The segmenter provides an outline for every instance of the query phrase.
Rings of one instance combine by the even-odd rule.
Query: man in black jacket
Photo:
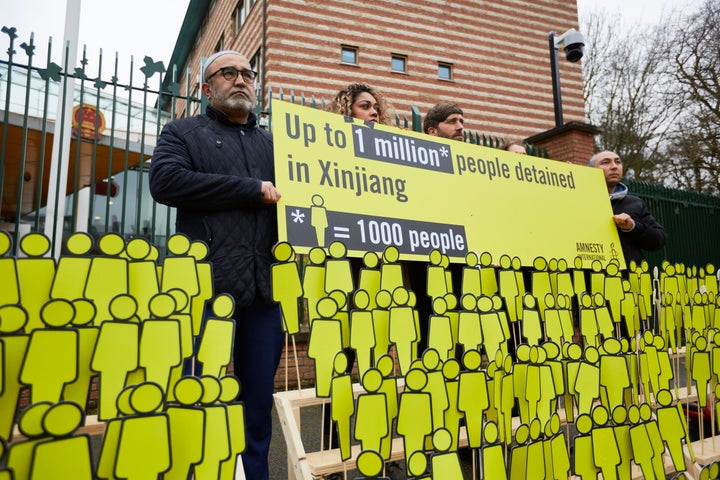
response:
[[[272,300],[270,268],[274,260],[271,250],[278,239],[276,204],[281,196],[274,184],[273,142],[270,134],[259,126],[252,110],[256,103],[255,76],[246,57],[235,51],[222,51],[209,56],[202,70],[202,90],[209,100],[206,113],[190,118],[177,119],[165,125],[153,154],[150,173],[150,191],[156,201],[177,208],[176,230],[195,240],[203,240],[209,247],[208,260],[212,263],[215,294],[230,293],[235,300],[234,372],[241,384],[240,400],[245,404],[247,447],[242,456],[245,474],[248,479],[268,479],[268,454],[272,427],[271,414],[275,372],[279,363],[284,339],[279,308]]]
[[[627,186],[622,183],[623,169],[622,161],[618,155],[611,151],[601,151],[589,159],[589,166],[601,168],[604,173],[614,215],[614,220],[619,232],[619,236],[626,264],[629,266],[632,261],[639,265],[643,259],[642,250],[651,251],[657,251],[664,247],[667,241],[667,233],[663,226],[659,224],[649,211],[643,200],[638,197],[629,194]]]

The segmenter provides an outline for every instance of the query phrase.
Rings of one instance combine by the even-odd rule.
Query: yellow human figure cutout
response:
[[[595,293],[593,296],[593,300],[595,308],[595,315],[597,322],[599,334],[603,340],[613,336],[614,329],[613,320],[606,302],[604,295],[600,293]]]
[[[523,303],[522,316],[523,320],[521,325],[522,329],[522,335],[526,340],[529,345],[539,345],[543,339],[544,335],[539,311],[537,308],[537,302],[534,296],[527,292],[523,297]]]
[[[328,257],[325,262],[325,292],[330,293],[331,291],[338,290],[343,291],[348,298],[354,290],[354,280],[349,259],[346,258],[347,248],[342,242],[333,241],[328,248],[329,259]]]
[[[408,462],[407,460],[406,470],[410,478],[421,480],[431,479],[431,476],[426,476],[428,465],[428,459],[424,451],[416,451],[410,455]]]
[[[644,479],[651,480],[657,480],[653,467],[653,458],[655,454],[647,429],[644,423],[640,423],[640,410],[638,405],[631,405],[628,409],[628,419],[631,424],[629,426],[629,434],[633,460],[640,468]]]
[[[600,385],[603,389],[604,395],[601,397],[608,399],[602,403],[610,412],[616,407],[622,404],[624,399],[625,390],[631,386],[630,375],[626,361],[621,352],[621,344],[619,340],[615,338],[608,338],[602,343],[604,353],[600,355],[599,363]]]
[[[554,292],[556,296],[563,295],[572,298],[575,294],[572,275],[569,269],[566,259],[559,259],[557,263],[556,286]]]
[[[640,421],[643,423],[648,435],[650,444],[653,452],[652,463],[652,467],[655,473],[656,478],[661,479],[665,478],[665,464],[664,457],[666,449],[659,428],[658,422],[654,417],[650,405],[646,403],[641,403],[639,409]],[[692,450],[690,454],[692,457]]]
[[[232,350],[235,328],[235,322],[232,318],[235,307],[234,298],[228,294],[221,294],[216,297],[211,304],[212,316],[206,320],[199,343],[197,354],[197,360],[202,366],[202,373],[220,378],[225,375],[228,367],[232,360]]]
[[[0,363],[2,386],[0,390],[0,438],[12,440],[13,427],[22,385],[19,379],[23,364],[29,340],[29,336],[22,333],[27,320],[27,312],[18,305],[5,305],[0,307],[0,339],[3,357]]]
[[[698,404],[704,409],[707,405],[707,400],[711,377],[712,378],[710,353],[708,347],[707,339],[702,336],[698,336],[694,342],[691,364],[691,378],[695,381],[698,400]]]
[[[661,293],[661,300],[660,319],[661,317],[660,333],[667,343],[672,351],[676,353],[679,342],[679,337],[680,325],[676,322],[675,315],[675,307],[673,295],[669,293]]]
[[[516,350],[516,361],[513,367],[514,392],[516,399],[520,421],[523,423],[529,423],[530,419],[530,409],[525,391],[527,380],[527,371],[530,361],[531,346],[527,344],[519,344]]]
[[[58,261],[54,276],[50,293],[50,299],[63,298],[69,300],[74,300],[82,297],[85,286],[87,282],[91,260],[89,253],[93,247],[93,239],[89,234],[82,232],[75,232],[68,239],[66,243],[66,249],[68,253],[61,256]]]
[[[556,299],[556,305],[558,309],[558,313],[562,332],[561,336],[563,341],[559,342],[555,342],[561,344],[567,342],[571,342],[575,333],[575,329],[573,321],[572,301],[572,297],[567,295],[559,295]]]
[[[533,262],[533,267],[534,269],[531,274],[531,292],[538,300],[538,307],[542,318],[544,318],[545,307],[544,302],[545,295],[552,292],[552,287],[550,281],[550,277],[548,269],[548,263],[546,259],[542,257],[536,257]]]
[[[656,395],[656,400],[659,405],[655,411],[660,434],[668,449],[674,466],[677,471],[682,471],[686,470],[686,465],[683,450],[683,440],[689,448],[691,444],[684,417],[680,404],[672,405],[672,395],[669,390],[662,390]]]
[[[623,278],[622,285],[624,296],[620,304],[621,316],[625,322],[626,328],[630,337],[634,337],[639,332],[646,329],[645,327],[641,328],[639,311],[637,303],[637,297],[631,290],[631,284],[629,280]],[[658,325],[661,330],[663,325]]]
[[[594,347],[598,346],[600,342],[596,311],[593,298],[590,294],[584,292],[580,294],[579,301],[579,320],[580,332],[586,345]]]
[[[30,399],[31,403],[42,401],[59,402],[62,398],[62,392],[65,385],[77,380],[78,351],[78,335],[76,330],[67,326],[72,322],[75,313],[73,305],[69,300],[59,299],[49,300],[40,312],[41,319],[47,328],[32,330],[20,376],[20,382],[30,386]]]
[[[461,295],[469,294],[475,297],[479,296],[481,293],[481,279],[480,270],[478,266],[479,262],[478,256],[476,252],[468,252],[465,257],[465,264],[462,268]]]
[[[237,478],[236,473],[236,468],[239,460],[238,458],[245,450],[247,445],[246,434],[245,407],[243,403],[236,400],[240,392],[240,384],[238,379],[232,375],[228,375],[220,378],[220,385],[221,389],[218,401],[224,404],[227,417],[228,432],[230,455],[228,459],[221,462],[218,480],[232,480]]]
[[[505,442],[512,438],[512,423],[513,409],[515,405],[514,378],[512,369],[513,365],[512,358],[508,355],[502,358],[500,352],[496,356],[496,364],[498,364],[497,373],[494,392],[496,396],[495,404],[498,412],[497,419],[498,425],[500,429],[500,437],[501,441]]]
[[[409,371],[411,362],[416,358],[415,352],[419,338],[419,334],[416,328],[414,309],[408,305],[409,297],[409,293],[407,289],[403,287],[397,287],[392,296],[394,305],[389,308],[389,340],[395,347],[397,354],[398,364],[401,374],[404,375]]]
[[[179,288],[173,288],[164,292],[172,296],[175,302],[175,310],[168,319],[176,320],[179,324],[180,334],[180,353],[183,360],[180,364],[171,370],[170,384],[174,385],[182,375],[185,364],[192,364],[188,361],[195,355],[195,348],[192,329],[192,318],[188,307],[190,299],[185,291]],[[172,399],[172,387],[167,392],[169,396],[168,399]]]
[[[530,435],[528,423],[519,425],[515,431],[515,444],[511,447],[509,456],[510,460],[509,469],[509,474],[508,478],[511,480],[523,480],[526,478],[527,462],[527,444]]]
[[[582,347],[576,343],[564,343],[561,350],[565,373],[564,375],[566,388],[565,389],[564,403],[566,418],[567,422],[573,422],[575,418],[575,407],[577,403],[578,393],[575,389],[575,384],[578,376],[582,355]]]
[[[7,256],[12,246],[12,240],[9,234],[4,231],[0,231],[0,278],[3,278],[3,284],[4,288],[0,289],[0,307],[7,305],[20,305],[20,290],[17,266],[17,259],[13,256]]]
[[[88,277],[83,296],[93,301],[97,310],[94,325],[98,325],[112,318],[109,306],[113,298],[119,295],[127,295],[129,290],[128,279],[128,259],[121,256],[125,249],[125,241],[121,236],[113,233],[108,233],[101,237],[98,244],[101,254],[93,257],[90,266]]]
[[[201,331],[203,317],[206,305],[214,296],[214,290],[212,272],[212,264],[205,260],[209,252],[208,246],[203,241],[192,241],[188,254],[194,258],[198,277],[198,281],[199,293],[190,299],[190,310],[192,322],[192,331],[193,337],[199,336]]]
[[[481,449],[481,471],[484,472],[484,478],[503,480],[507,480],[508,476],[503,445],[499,441],[499,433],[497,424],[493,422],[487,422],[483,429],[483,433],[484,443]]]
[[[152,251],[151,245],[146,239],[138,237],[133,239],[128,242],[125,248],[125,252],[128,258],[128,294],[132,296],[136,299],[138,305],[137,316],[142,319],[150,318],[150,302],[155,295],[160,292],[160,282],[157,273],[157,266],[156,261],[150,258]]]
[[[654,337],[651,330],[646,330],[642,335],[640,342],[640,346],[639,353],[641,380],[646,397],[649,399],[651,390],[655,395],[660,389],[659,384],[660,368],[658,352],[654,344]]]
[[[373,321],[373,315],[369,308],[370,301],[368,293],[364,290],[360,289],[354,293],[353,301],[355,308],[350,311],[350,347],[354,349],[356,353],[358,372],[360,378],[373,366],[373,357],[372,353],[376,343]]]
[[[615,263],[611,263],[606,266],[605,273],[603,290],[605,298],[609,307],[612,319],[614,323],[619,323],[621,320],[621,307],[625,294],[622,285],[622,279],[619,268]]]
[[[590,289],[589,291],[593,294],[599,293],[604,295],[605,276],[607,276],[603,270],[602,263],[598,260],[593,260],[591,263],[591,270],[589,274],[590,282]]]
[[[624,405],[617,405],[611,412],[612,428],[616,439],[621,461],[617,468],[618,478],[622,480],[631,480],[632,476],[632,466],[633,454],[632,443],[630,432],[630,426],[627,422],[628,412]]]
[[[546,294],[544,299],[545,309],[545,330],[547,339],[557,343],[562,343],[563,335],[562,327],[560,323],[560,313],[556,303],[556,297],[552,294]]]
[[[217,402],[223,394],[221,380],[204,374],[200,378],[203,388],[203,394],[200,402],[205,412],[205,419],[202,461],[195,466],[194,472],[196,480],[219,480],[222,463],[234,457],[231,447],[231,428],[228,421],[228,411],[226,405]]]
[[[428,320],[428,340],[427,342],[428,348],[433,349],[438,352],[440,362],[444,362],[454,354],[455,348],[455,344],[453,340],[452,328],[450,318],[447,314],[447,303],[445,298],[435,298],[432,302],[433,313]]]
[[[584,292],[589,292],[589,289],[587,288],[586,275],[586,271],[583,267],[583,260],[578,256],[574,258],[573,263],[574,267],[571,273],[572,276],[573,288],[575,296],[579,303],[580,295]]]
[[[130,403],[130,396],[134,390],[135,385],[130,385],[122,390],[118,396],[116,405],[119,416],[108,420],[105,426],[101,449],[96,469],[96,476],[101,479],[113,480],[117,479],[114,472],[117,457],[117,453],[122,422],[125,417],[135,415],[136,413]]]
[[[507,255],[500,256],[500,267],[497,274],[498,278],[498,293],[505,301],[506,308],[510,322],[515,323],[517,320],[522,318],[522,296],[517,282],[516,273],[512,265],[512,259]]]
[[[652,317],[653,287],[653,276],[649,270],[649,263],[644,259],[640,264],[639,269],[639,294],[638,301],[642,306],[641,311],[645,312],[647,318]]]
[[[670,389],[670,383],[673,379],[674,373],[673,375],[672,367],[668,350],[666,343],[661,336],[657,335],[654,338],[654,345],[658,353],[658,360],[660,369],[659,380],[659,389]]]
[[[187,376],[177,381],[173,394],[176,403],[168,405],[165,411],[169,423],[170,454],[172,461],[172,465],[163,478],[167,480],[187,480],[194,466],[202,460],[204,438],[205,410],[197,406],[203,394],[203,386],[199,378]]]
[[[372,480],[370,479],[385,480],[390,478],[388,477],[380,477],[384,466],[383,458],[380,453],[376,451],[363,449],[359,454],[356,462],[357,470],[364,476],[360,477],[357,477],[356,480]]]
[[[316,396],[324,398],[330,397],[330,387],[333,371],[333,364],[336,354],[343,349],[342,338],[342,328],[340,320],[332,318],[338,313],[338,306],[335,300],[329,297],[325,297],[319,301],[317,307],[320,317],[312,321],[312,325],[308,345],[308,357],[314,360],[316,388]]]
[[[117,416],[116,398],[125,386],[127,375],[137,369],[139,365],[139,325],[131,320],[135,317],[136,307],[135,299],[127,295],[119,295],[110,302],[109,309],[114,320],[101,323],[101,325],[91,363],[92,370],[99,373],[98,404],[98,419],[107,420]]]
[[[171,385],[170,380],[172,369],[178,367],[183,359],[181,351],[180,323],[171,317],[176,308],[175,300],[172,295],[165,293],[158,293],[150,301],[149,307],[151,317],[143,321],[140,335],[138,355],[139,366],[144,369],[146,381],[154,383],[160,386],[164,394],[168,394]]]
[[[41,233],[31,233],[24,236],[20,242],[20,248],[27,258],[20,258],[16,259],[17,271],[17,276],[22,307],[26,310],[28,317],[24,332],[29,333],[38,328],[43,328],[43,323],[40,314],[41,309],[48,302],[56,269],[55,259],[44,257],[50,250],[50,240]]]
[[[458,343],[462,346],[465,351],[472,350],[479,350],[483,344],[483,335],[480,322],[480,315],[477,309],[477,298],[470,294],[464,294],[460,299],[461,309],[458,314]]]
[[[89,480],[93,478],[91,449],[89,435],[85,434],[70,435],[84,423],[84,412],[80,406],[72,402],[59,402],[48,409],[43,416],[42,423],[46,440],[37,444],[34,450],[31,462],[29,480],[61,480],[68,479]]]
[[[544,359],[543,364],[548,367],[549,373],[543,369],[541,376],[544,382],[546,378],[552,382],[552,389],[547,387],[543,389],[541,398],[548,401],[547,408],[549,407],[548,416],[557,411],[558,398],[566,394],[565,373],[564,366],[560,359],[561,352],[560,345],[549,341],[542,344],[543,355]]]
[[[451,450],[452,442],[452,436],[446,428],[438,428],[433,431],[432,438],[432,444],[437,453],[431,455],[431,464],[434,479],[451,480],[463,480],[463,474],[459,457],[457,451]]]
[[[480,287],[480,295],[492,296],[498,293],[498,285],[496,272],[493,263],[492,255],[488,252],[484,252],[479,255],[479,263],[478,268],[480,272],[481,289]]]
[[[303,293],[298,264],[295,260],[295,251],[288,242],[280,242],[273,248],[273,254],[278,263],[274,263],[271,267],[272,295],[273,300],[279,304],[282,316],[284,330],[291,336],[300,331],[299,299],[303,297]]]
[[[385,394],[388,424],[387,428],[388,434],[381,441],[380,453],[384,459],[389,460],[392,452],[392,436],[393,424],[398,415],[399,404],[397,379],[394,375],[395,365],[393,358],[387,353],[376,360],[376,369],[382,374],[382,382],[378,392]]]
[[[375,301],[377,306],[372,311],[375,339],[375,346],[373,350],[373,356],[377,359],[388,352],[391,344],[389,337],[389,309],[392,303],[392,294],[385,290],[380,290],[376,296]]]
[[[432,299],[442,297],[448,293],[448,287],[446,279],[446,269],[442,266],[443,256],[439,250],[434,249],[429,253],[429,263],[427,267],[426,290],[425,292],[417,292],[415,293],[426,294]]]
[[[482,296],[477,299],[477,304],[480,315],[480,324],[482,332],[483,343],[486,353],[489,358],[495,357],[496,352],[500,351],[504,357],[508,353],[507,344],[509,337],[507,330],[507,324],[502,321],[500,315],[493,302],[493,297]]]
[[[478,350],[467,350],[462,357],[465,370],[459,374],[458,387],[458,410],[464,413],[468,444],[471,448],[479,448],[482,444],[482,437],[483,415],[490,406],[490,401],[486,372],[480,369],[482,358]]]
[[[144,382],[133,387],[129,397],[130,405],[136,415],[123,418],[119,434],[114,475],[120,478],[135,479],[156,478],[171,468],[169,420],[166,413],[157,413],[163,402],[164,395],[160,386],[150,382]]]
[[[43,427],[42,423],[44,416],[52,406],[52,402],[40,402],[29,405],[22,413],[18,422],[18,429],[25,439],[14,443],[9,448],[6,465],[13,473],[13,479],[29,479],[30,472],[33,453],[37,445],[49,440]]]
[[[427,377],[427,384],[423,390],[431,395],[432,420],[433,432],[445,426],[444,421],[445,413],[450,406],[448,395],[445,385],[445,378],[442,371],[442,365],[437,351],[428,348],[422,355],[422,368],[426,371]],[[426,446],[430,447],[431,443],[426,442]]]
[[[168,251],[170,255],[166,256],[162,264],[162,275],[160,285],[161,291],[167,292],[173,289],[180,289],[191,299],[200,293],[198,274],[195,257],[190,255],[191,240],[186,235],[179,233],[175,233],[168,239],[167,244]],[[179,311],[186,314],[190,313],[190,301],[188,301],[182,310]]]
[[[310,208],[310,224],[315,230],[317,242],[318,246],[322,247],[326,245],[326,232],[328,225],[327,211],[324,205],[324,198],[318,194],[314,194],[311,199],[312,204]]]
[[[593,418],[587,413],[578,415],[575,424],[579,434],[573,438],[573,473],[583,480],[597,479],[601,469],[596,466],[594,458],[594,446],[591,433],[593,429]]]
[[[503,335],[506,340],[504,347],[505,354],[507,352],[507,343],[511,338],[511,334],[510,325],[508,321],[508,317],[504,305],[503,300],[501,296],[496,294],[491,297],[492,303],[492,311],[497,313],[498,318],[500,323],[500,327]],[[513,334],[515,333],[513,329]]]
[[[541,425],[539,419],[533,419],[529,425],[529,441],[526,445],[527,459],[526,458],[527,465],[524,479],[533,480],[537,480],[544,479],[547,471],[545,464],[544,451],[544,446],[541,439],[542,431]]]
[[[584,359],[579,365],[577,377],[574,384],[574,388],[577,398],[577,409],[579,414],[590,414],[591,412],[593,403],[600,398],[600,370],[598,365],[599,359],[599,352],[595,347],[587,346],[584,352]]]
[[[541,424],[546,425],[556,408],[556,401],[559,396],[563,394],[562,383],[562,369],[559,369],[560,379],[555,379],[556,373],[553,368],[554,361],[548,359],[548,350],[555,352],[560,349],[554,350],[550,347],[556,345],[551,342],[546,342],[541,348],[537,348],[537,359],[538,371],[540,379],[540,394],[537,405],[537,415]],[[531,349],[531,362],[533,357],[533,353]]]
[[[337,427],[338,437],[341,459],[345,461],[351,458],[351,418],[355,412],[355,408],[351,375],[347,373],[349,364],[347,356],[343,351],[336,354],[333,363],[333,376],[331,380],[330,394],[331,416]]]
[[[379,267],[380,259],[377,253],[373,252],[366,252],[363,256],[363,265],[360,269],[357,290],[363,290],[368,293],[369,303],[367,309],[371,310],[376,307],[375,298],[380,289],[380,277],[381,275]]]
[[[349,348],[350,340],[350,324],[348,306],[348,299],[345,292],[338,290],[329,291],[328,297],[332,298],[337,303],[337,312],[333,318],[341,322],[341,326],[342,344],[343,348]]]
[[[396,432],[403,438],[405,462],[407,467],[411,455],[418,451],[422,452],[424,448],[424,441],[426,436],[432,434],[432,411],[430,394],[423,391],[427,383],[427,374],[422,370],[414,367],[405,374],[405,390],[400,395]],[[408,471],[408,476],[412,473]]]
[[[326,297],[325,288],[325,267],[326,253],[324,249],[319,247],[315,247],[309,250],[307,258],[307,263],[304,267],[303,272],[302,285],[303,293],[307,309],[308,318],[310,323],[319,316],[317,312],[317,304],[321,298]]]
[[[3,467],[0,467],[0,480],[13,480],[13,472],[9,469],[4,466]],[[0,437],[0,461],[2,461],[4,465],[5,455],[8,448],[5,439]]]
[[[568,443],[564,433],[561,428],[561,422],[558,414],[554,412],[548,425],[550,436],[549,444],[550,450],[550,457],[549,462],[551,465],[552,471],[551,480],[561,480],[569,478],[571,466],[571,462],[570,455],[568,451]]]
[[[380,290],[384,290],[392,293],[396,288],[403,286],[403,271],[402,266],[399,262],[399,252],[396,246],[388,246],[383,252],[383,261],[380,269],[381,273],[380,284]]]
[[[381,390],[383,379],[382,373],[377,368],[370,368],[362,377],[362,385],[366,393],[360,394],[357,399],[353,437],[360,442],[361,450],[370,450],[380,452],[382,448],[382,441],[390,436],[391,432],[389,428],[391,424],[388,409],[388,400],[386,396]]]
[[[707,301],[703,301],[703,295],[699,292],[696,291],[692,297],[691,318],[691,324],[693,329],[699,332],[703,332],[709,325],[707,317]]]
[[[460,424],[464,414],[458,409],[459,391],[459,375],[461,368],[460,362],[455,358],[449,358],[443,362],[441,370],[443,375],[448,401],[448,408],[444,411],[443,426],[450,432],[452,439],[451,450],[457,450],[459,442]]]
[[[619,478],[617,469],[622,460],[617,439],[613,427],[608,425],[609,415],[607,409],[601,405],[596,405],[592,411],[592,418],[595,426],[590,433],[592,438],[593,458],[594,462],[600,469],[603,479],[611,480]]]

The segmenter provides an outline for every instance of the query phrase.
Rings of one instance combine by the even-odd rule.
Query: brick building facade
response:
[[[386,0],[359,2],[351,0],[314,1],[308,0],[191,0],[171,61],[181,72],[190,71],[190,93],[201,97],[199,77],[201,60],[220,49],[234,49],[244,53],[260,73],[258,85],[264,96],[269,89],[329,101],[337,91],[349,83],[360,81],[378,87],[400,117],[410,117],[414,106],[422,114],[439,101],[454,101],[464,109],[467,129],[492,136],[528,139],[554,128],[553,98],[548,37],[550,31],[562,32],[578,26],[577,2],[564,0],[523,1],[519,0],[436,0],[425,2]],[[585,125],[581,64],[567,62],[560,51],[559,60],[565,122]],[[567,157],[565,152],[554,155],[550,149],[550,158],[580,162],[579,158]],[[593,148],[591,133],[584,141],[587,150]]]

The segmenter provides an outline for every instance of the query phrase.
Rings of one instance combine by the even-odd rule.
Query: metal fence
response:
[[[48,58],[42,63],[36,57],[33,37],[20,43],[13,28],[3,27],[1,38],[9,47],[1,50],[8,55],[0,61],[0,228],[13,236],[13,255],[22,255],[18,248],[20,238],[28,232],[44,232],[50,239],[57,256],[60,252],[65,238],[74,231],[86,231],[97,237],[107,232],[117,233],[128,239],[142,235],[162,250],[168,236],[174,232],[174,210],[155,203],[149,193],[147,177],[149,161],[158,135],[164,123],[179,115],[190,115],[199,109],[203,101],[187,91],[181,94],[176,72],[166,72],[163,64],[145,56],[141,67],[131,60],[127,71],[120,71],[116,54],[113,69],[93,68],[84,51],[78,68],[51,62],[52,40],[48,43]],[[720,198],[628,180],[631,191],[646,200],[651,210],[670,233],[670,241],[664,250],[649,256],[650,263],[658,266],[663,259],[698,266],[720,262]],[[325,100],[272,90],[268,94],[264,114],[272,117],[272,97],[319,108],[325,108]],[[396,126],[421,131],[421,113],[414,106],[409,116],[395,116]],[[466,131],[466,142],[497,148],[504,139]],[[530,154],[547,158],[547,151],[528,145]],[[163,75],[173,78],[161,92]],[[102,53],[97,63],[102,66]],[[118,78],[128,78],[125,84]]]

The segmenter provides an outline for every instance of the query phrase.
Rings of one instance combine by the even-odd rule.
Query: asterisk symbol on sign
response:
[[[440,148],[440,153],[443,157],[447,157],[449,152],[449,150],[444,146]]]
[[[297,209],[290,214],[293,218],[293,222],[296,223],[304,223],[304,220],[305,214],[299,211],[301,210]]]

